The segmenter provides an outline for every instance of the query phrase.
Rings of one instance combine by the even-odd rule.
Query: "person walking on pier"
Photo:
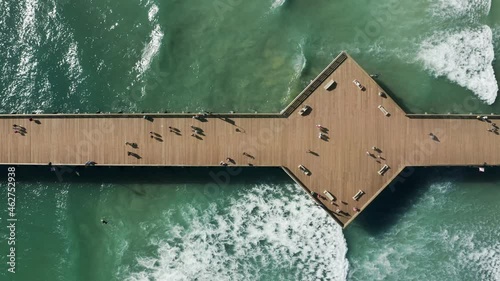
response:
[[[132,147],[132,148],[136,148],[137,149],[138,148],[138,144],[136,143],[134,143],[126,142],[125,145],[128,145]]]
[[[477,120],[482,121],[488,121],[488,117],[486,116],[482,116],[480,115],[476,117]]]
[[[13,130],[24,132],[26,132],[26,128],[18,125],[16,124],[13,125]]]
[[[25,128],[20,126],[16,127],[13,127],[14,133],[18,133],[22,135],[22,136],[26,136],[25,135],[27,132]]]
[[[27,131],[25,127],[17,125],[17,127],[13,127],[14,130],[25,131],[26,132]]]
[[[255,159],[255,157],[245,152],[243,152],[243,155],[252,159]]]
[[[434,134],[432,133],[427,134],[429,135],[429,136],[433,141],[440,142],[439,138]]]

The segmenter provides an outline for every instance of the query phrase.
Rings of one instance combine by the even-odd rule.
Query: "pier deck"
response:
[[[413,117],[406,114],[388,95],[380,96],[383,89],[347,54],[341,53],[317,79],[280,114],[241,114],[210,115],[201,121],[192,118],[193,114],[152,114],[153,121],[143,119],[143,114],[102,114],[6,115],[0,116],[0,129],[3,133],[0,162],[4,164],[35,165],[82,165],[88,161],[95,161],[98,165],[217,166],[229,157],[235,160],[229,166],[269,166],[281,167],[309,192],[313,191],[322,196],[314,198],[345,228],[406,166],[469,165],[500,165],[500,136],[487,131],[491,123],[476,120],[476,116],[453,116]],[[23,136],[11,129],[14,123],[26,128],[27,133]],[[326,140],[319,139],[318,123],[327,129]],[[204,131],[198,138],[193,137],[190,126],[196,126]],[[306,104],[313,110],[303,116],[297,113]],[[325,190],[331,193],[336,199],[333,204],[323,195]],[[332,79],[337,82],[333,90],[323,89]],[[302,165],[310,171],[310,176],[298,170],[298,165]],[[357,201],[352,198],[360,189],[365,193]],[[150,138],[150,130],[162,136],[160,140]],[[382,176],[377,173],[385,164],[390,167]],[[353,82],[356,78],[366,89],[360,90]],[[377,106],[382,106],[391,114],[387,117]],[[137,150],[129,146],[125,142],[138,143]],[[179,134],[170,132],[169,127],[178,128]],[[129,151],[140,155],[139,159],[128,155]],[[372,151],[373,145],[381,149],[380,153]],[[432,133],[437,137],[432,140],[428,133]],[[39,122],[28,121],[30,116]],[[253,157],[244,156],[243,151]]]

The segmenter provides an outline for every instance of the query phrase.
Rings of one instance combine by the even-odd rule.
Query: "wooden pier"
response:
[[[498,116],[489,116],[489,120],[481,121],[474,115],[407,115],[354,60],[345,53],[341,53],[292,103],[279,114],[210,114],[194,119],[192,114],[74,114],[0,115],[0,128],[3,133],[0,163],[11,165],[83,165],[89,161],[108,166],[220,166],[222,161],[230,166],[281,167],[323,206],[341,226],[345,227],[407,166],[500,165],[500,135],[489,131]],[[13,130],[13,124],[25,127],[25,133]],[[307,104],[311,109],[302,116],[298,113]],[[127,143],[137,143],[137,149]],[[192,126],[197,127],[197,132],[192,132]],[[303,166],[307,174],[298,168]],[[362,86],[356,86],[354,79]]]

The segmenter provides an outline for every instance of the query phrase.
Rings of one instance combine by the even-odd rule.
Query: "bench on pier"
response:
[[[359,89],[363,91],[365,89],[363,85],[357,80],[353,80],[353,82]]]
[[[390,167],[389,166],[385,164],[378,172],[379,176],[380,174],[381,176],[385,174],[386,171],[387,173],[387,169],[388,171]]]
[[[352,198],[356,201],[358,201],[361,196],[365,194],[365,192],[361,190],[359,190]]]
[[[303,105],[305,106],[299,111],[299,115],[302,115],[303,116],[307,114],[311,109],[311,107],[307,105]]]
[[[336,199],[331,193],[326,190],[323,192],[328,199],[332,202],[336,200]]]
[[[305,175],[310,176],[311,174],[311,172],[304,166],[303,165],[299,165],[298,167]]]
[[[324,89],[329,91],[333,90],[336,86],[337,82],[334,80],[330,80],[324,87]]]
[[[378,107],[385,116],[389,116],[391,114],[381,105],[378,106]]]

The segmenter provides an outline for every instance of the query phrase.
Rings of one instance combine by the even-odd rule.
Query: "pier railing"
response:
[[[120,113],[102,112],[100,113],[52,113],[30,114],[0,114],[0,118],[5,119],[31,118],[35,119],[58,118],[130,118],[141,118],[145,117],[150,118],[190,118],[201,113]],[[201,117],[205,118],[276,118],[283,117],[280,113],[212,113]]]
[[[343,63],[348,57],[346,53],[342,52],[294,99],[288,106],[279,113],[211,113],[203,117],[205,118],[281,118],[287,118]],[[56,112],[50,113],[14,113],[0,113],[0,118],[4,119],[25,118],[104,118],[136,118],[145,116],[149,118],[190,118],[201,113],[191,112],[175,113],[163,112],[136,113],[108,112],[84,113],[60,113]]]
[[[477,116],[485,116],[489,118],[490,119],[500,119],[500,115],[492,114],[473,114],[469,113],[471,114],[406,114],[407,117],[411,119],[477,119]]]
[[[280,113],[285,116],[283,117],[287,117],[292,113],[317,89],[347,58],[347,53],[343,52],[337,56],[313,81]]]

